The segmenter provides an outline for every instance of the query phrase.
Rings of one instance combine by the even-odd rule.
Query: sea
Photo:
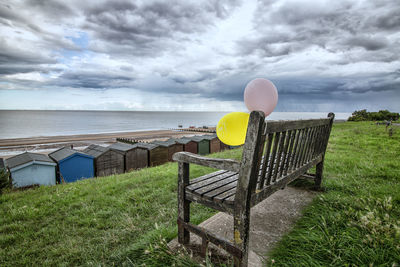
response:
[[[177,129],[180,124],[183,128],[193,126],[197,127],[208,126],[216,126],[218,122],[223,116],[230,112],[188,112],[132,111],[49,111],[27,110],[0,110],[0,139],[21,138],[51,136],[106,133],[129,132],[151,130]],[[267,117],[267,120],[287,120],[296,119],[325,118],[328,112],[274,112]],[[352,113],[335,113],[337,120],[346,120]]]

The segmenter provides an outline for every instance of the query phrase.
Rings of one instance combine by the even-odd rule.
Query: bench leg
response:
[[[181,162],[179,162],[178,165],[178,219],[184,222],[190,222],[190,202],[185,197],[185,188],[189,183],[189,164]],[[190,233],[186,230],[182,224],[178,223],[178,242],[181,244],[188,244],[190,240]]]
[[[316,189],[320,189],[321,187],[322,180],[323,174],[323,165],[324,161],[322,160],[321,162],[316,165],[316,169],[315,182],[315,187]]]
[[[239,258],[234,256],[234,266],[237,267],[247,267],[248,265],[248,253],[249,233],[249,222],[248,218],[250,218],[246,216],[245,215],[246,219],[242,220],[239,218],[235,218],[235,215],[234,217],[234,240],[235,244],[241,248],[242,252],[242,257]]]

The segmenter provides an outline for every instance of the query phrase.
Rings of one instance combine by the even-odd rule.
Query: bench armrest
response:
[[[205,157],[195,154],[188,152],[178,152],[173,155],[173,160],[175,161],[195,164],[209,167],[219,169],[231,171],[235,172],[239,172],[240,166],[240,162],[230,159],[211,158]]]

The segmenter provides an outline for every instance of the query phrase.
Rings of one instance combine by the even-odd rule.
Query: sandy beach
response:
[[[26,138],[4,139],[0,139],[0,157],[7,158],[25,151],[29,151],[43,153],[47,153],[64,146],[72,146],[76,149],[80,150],[91,144],[107,145],[116,142],[116,138],[120,137],[123,138],[130,138],[144,141],[163,140],[173,137],[177,137],[190,136],[202,134],[211,134],[208,132],[198,132],[203,130],[201,129],[183,129],[181,130],[163,130],[145,131],[125,132],[111,133],[91,134],[71,135],[36,137]]]

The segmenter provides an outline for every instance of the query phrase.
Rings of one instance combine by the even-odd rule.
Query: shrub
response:
[[[394,120],[398,120],[400,116],[400,114],[399,113],[391,112],[387,110],[381,110],[377,112],[369,112],[365,109],[361,110],[355,111],[352,114],[352,116],[348,118],[348,121],[375,121]]]

